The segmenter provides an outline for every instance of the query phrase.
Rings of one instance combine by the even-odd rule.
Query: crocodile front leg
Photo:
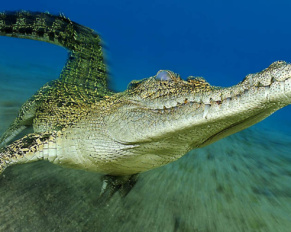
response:
[[[101,179],[103,183],[103,184],[100,195],[100,196],[104,197],[102,196],[108,195],[110,199],[111,196],[112,197],[115,192],[119,191],[120,195],[123,197],[125,197],[127,195],[137,182],[138,178],[138,174],[133,174],[135,175],[120,176],[104,175]]]
[[[57,155],[57,151],[56,140],[57,135],[56,131],[51,133],[46,133],[34,134],[36,133],[29,134],[7,146],[0,149],[0,174],[4,171],[6,167],[16,164],[27,163],[44,159],[48,159]]]

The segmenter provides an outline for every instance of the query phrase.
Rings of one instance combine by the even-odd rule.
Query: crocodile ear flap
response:
[[[167,70],[161,70],[156,74],[155,79],[161,81],[174,81],[178,79],[180,79],[178,75],[171,71]]]

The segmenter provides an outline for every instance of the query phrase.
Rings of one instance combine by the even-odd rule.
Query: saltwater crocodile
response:
[[[243,81],[233,87],[223,88],[211,86],[202,78],[190,77],[186,80],[181,79],[179,75],[167,70],[161,70],[155,75],[146,79],[131,82],[127,90],[116,94],[108,88],[106,67],[104,62],[100,37],[93,30],[75,23],[63,16],[57,16],[45,13],[22,12],[8,12],[0,14],[0,35],[43,41],[62,46],[69,50],[69,58],[59,78],[45,85],[21,107],[19,115],[2,136],[0,140],[0,172],[10,165],[46,160],[58,165],[102,173],[107,175],[112,186],[122,187],[130,182],[135,183],[135,174],[165,165],[178,159],[192,149],[203,147],[229,135],[244,129],[260,121],[291,102],[291,65],[281,61],[273,63],[266,70],[246,76]],[[17,140],[13,139],[24,129],[32,126],[34,131]]]

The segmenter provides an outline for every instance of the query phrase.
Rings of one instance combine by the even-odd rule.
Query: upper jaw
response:
[[[142,106],[152,110],[178,109],[188,104],[202,104],[210,107],[214,105],[228,104],[235,99],[250,98],[250,94],[254,94],[262,100],[269,101],[278,101],[278,103],[284,103],[285,101],[289,102],[289,98],[287,97],[289,89],[291,73],[291,65],[281,61],[273,63],[266,69],[261,72],[253,74],[249,74],[243,81],[236,85],[228,88],[214,87],[207,89],[207,91],[196,91],[191,92],[191,90],[176,94],[152,98],[142,98],[139,96],[135,96],[134,100]]]

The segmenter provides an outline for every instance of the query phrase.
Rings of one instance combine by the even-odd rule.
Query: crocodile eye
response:
[[[163,70],[162,70],[158,72],[155,77],[156,80],[165,81],[171,81],[172,79],[172,77],[173,73],[169,71]]]

